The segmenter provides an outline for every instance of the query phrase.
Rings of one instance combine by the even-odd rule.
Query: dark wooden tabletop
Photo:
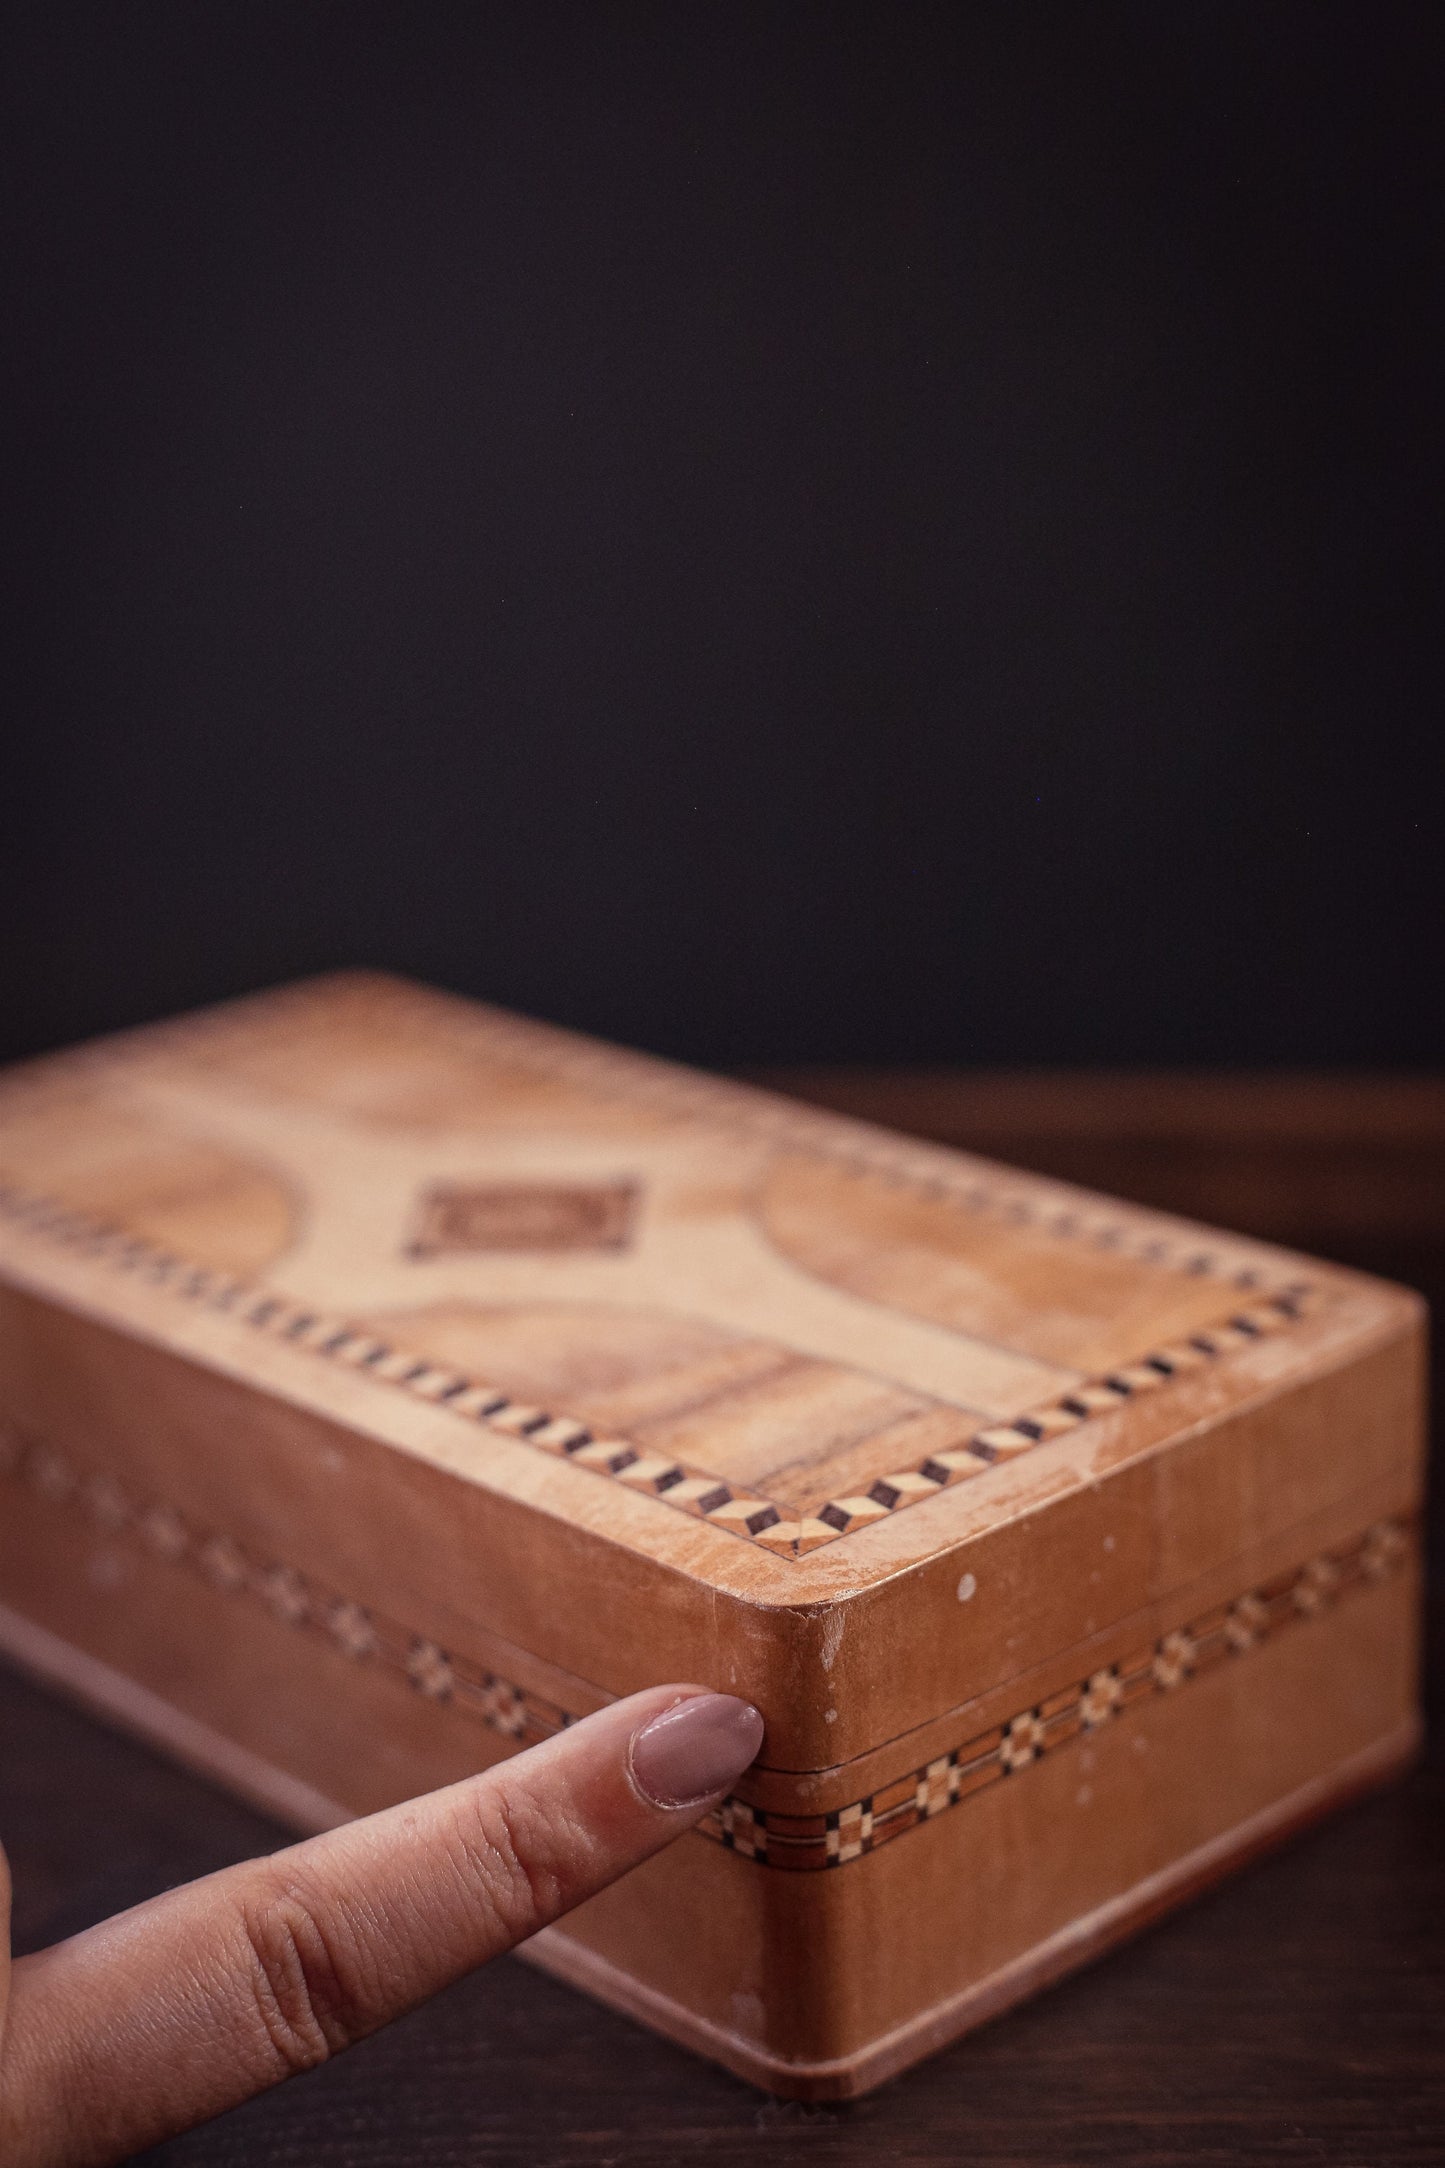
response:
[[[718,2168],[908,2162],[1147,2168],[1288,2162],[1379,2168],[1445,2163],[1445,1768],[1434,1747],[1415,1774],[1254,1866],[1111,1956],[856,2105],[812,2108],[774,2102],[509,1958],[329,2066],[144,2157],[175,2168],[481,2168],[481,2164],[637,2168],[689,2159]],[[976,1084],[931,1079],[928,1094],[880,1079],[809,1081],[815,1095],[1088,1180],[1106,1153],[1113,1188],[1208,1215],[1213,1181],[1239,1223],[1421,1287],[1445,1314],[1445,1229],[1434,1203],[1445,1135],[1445,1091],[1411,1085],[1402,1097],[1329,1102],[1302,1086],[1291,1117],[1287,1091],[1261,1128],[1245,1085],[1211,1084],[1174,1102],[1135,1079],[1107,1136],[1081,1122],[1069,1085],[1032,1080],[1027,1122],[1009,1120]],[[0,1828],[14,1866],[16,1947],[32,1949],[166,1886],[283,1841],[276,1826],[9,1673],[0,1670]],[[1437,1706],[1445,1616],[1435,1595],[1429,1625]],[[1441,1587],[1442,1514],[1432,1514],[1433,1589]],[[1262,1171],[1253,1191],[1240,1175],[1244,1161]]]

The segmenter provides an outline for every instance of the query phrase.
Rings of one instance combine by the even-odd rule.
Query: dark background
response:
[[[19,1053],[336,962],[373,961],[697,1060],[1426,1065],[1445,1059],[1434,504],[1438,359],[1430,336],[1439,246],[1437,9],[1368,4],[610,5],[45,5],[10,9],[2,71],[6,787],[0,807],[0,1052]]]

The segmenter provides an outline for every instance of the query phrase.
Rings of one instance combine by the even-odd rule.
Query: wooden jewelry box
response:
[[[1290,1828],[1396,1771],[1413,1753],[1424,1339],[1418,1298],[1364,1277],[829,1116],[378,976],[320,980],[29,1065],[0,1080],[0,1638],[16,1658],[300,1827],[319,1827],[460,1776],[641,1685],[682,1677],[749,1696],[767,1719],[762,1759],[709,1822],[528,1947],[536,1961],[768,2088],[813,2098],[857,2093],[1092,1955]]]

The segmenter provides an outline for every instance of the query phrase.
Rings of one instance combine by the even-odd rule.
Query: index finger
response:
[[[488,1772],[255,1861],[186,1885],[16,1965],[0,2075],[0,2155],[15,2168],[106,2163],[202,2120],[349,2045],[570,1909],[691,1826],[757,1754],[763,1721],[744,1701],[676,1685],[632,1696]]]

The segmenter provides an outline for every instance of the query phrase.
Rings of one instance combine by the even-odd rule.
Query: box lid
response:
[[[1418,1332],[1415,1299],[1358,1275],[878,1130],[377,974],[347,974],[305,983],[25,1066],[0,1085],[0,1268],[7,1280],[403,1459],[432,1501],[433,1536],[393,1534],[390,1566],[452,1608],[607,1692],[687,1675],[752,1692],[765,1704],[775,1766],[820,1769],[865,1752],[1215,1571],[1351,1493],[1409,1477],[1419,1375],[1390,1364],[1344,1392],[1343,1369]],[[1316,1380],[1326,1397],[1302,1399],[1280,1433],[1280,1395]],[[1285,1439],[1259,1462],[1263,1422]]]

